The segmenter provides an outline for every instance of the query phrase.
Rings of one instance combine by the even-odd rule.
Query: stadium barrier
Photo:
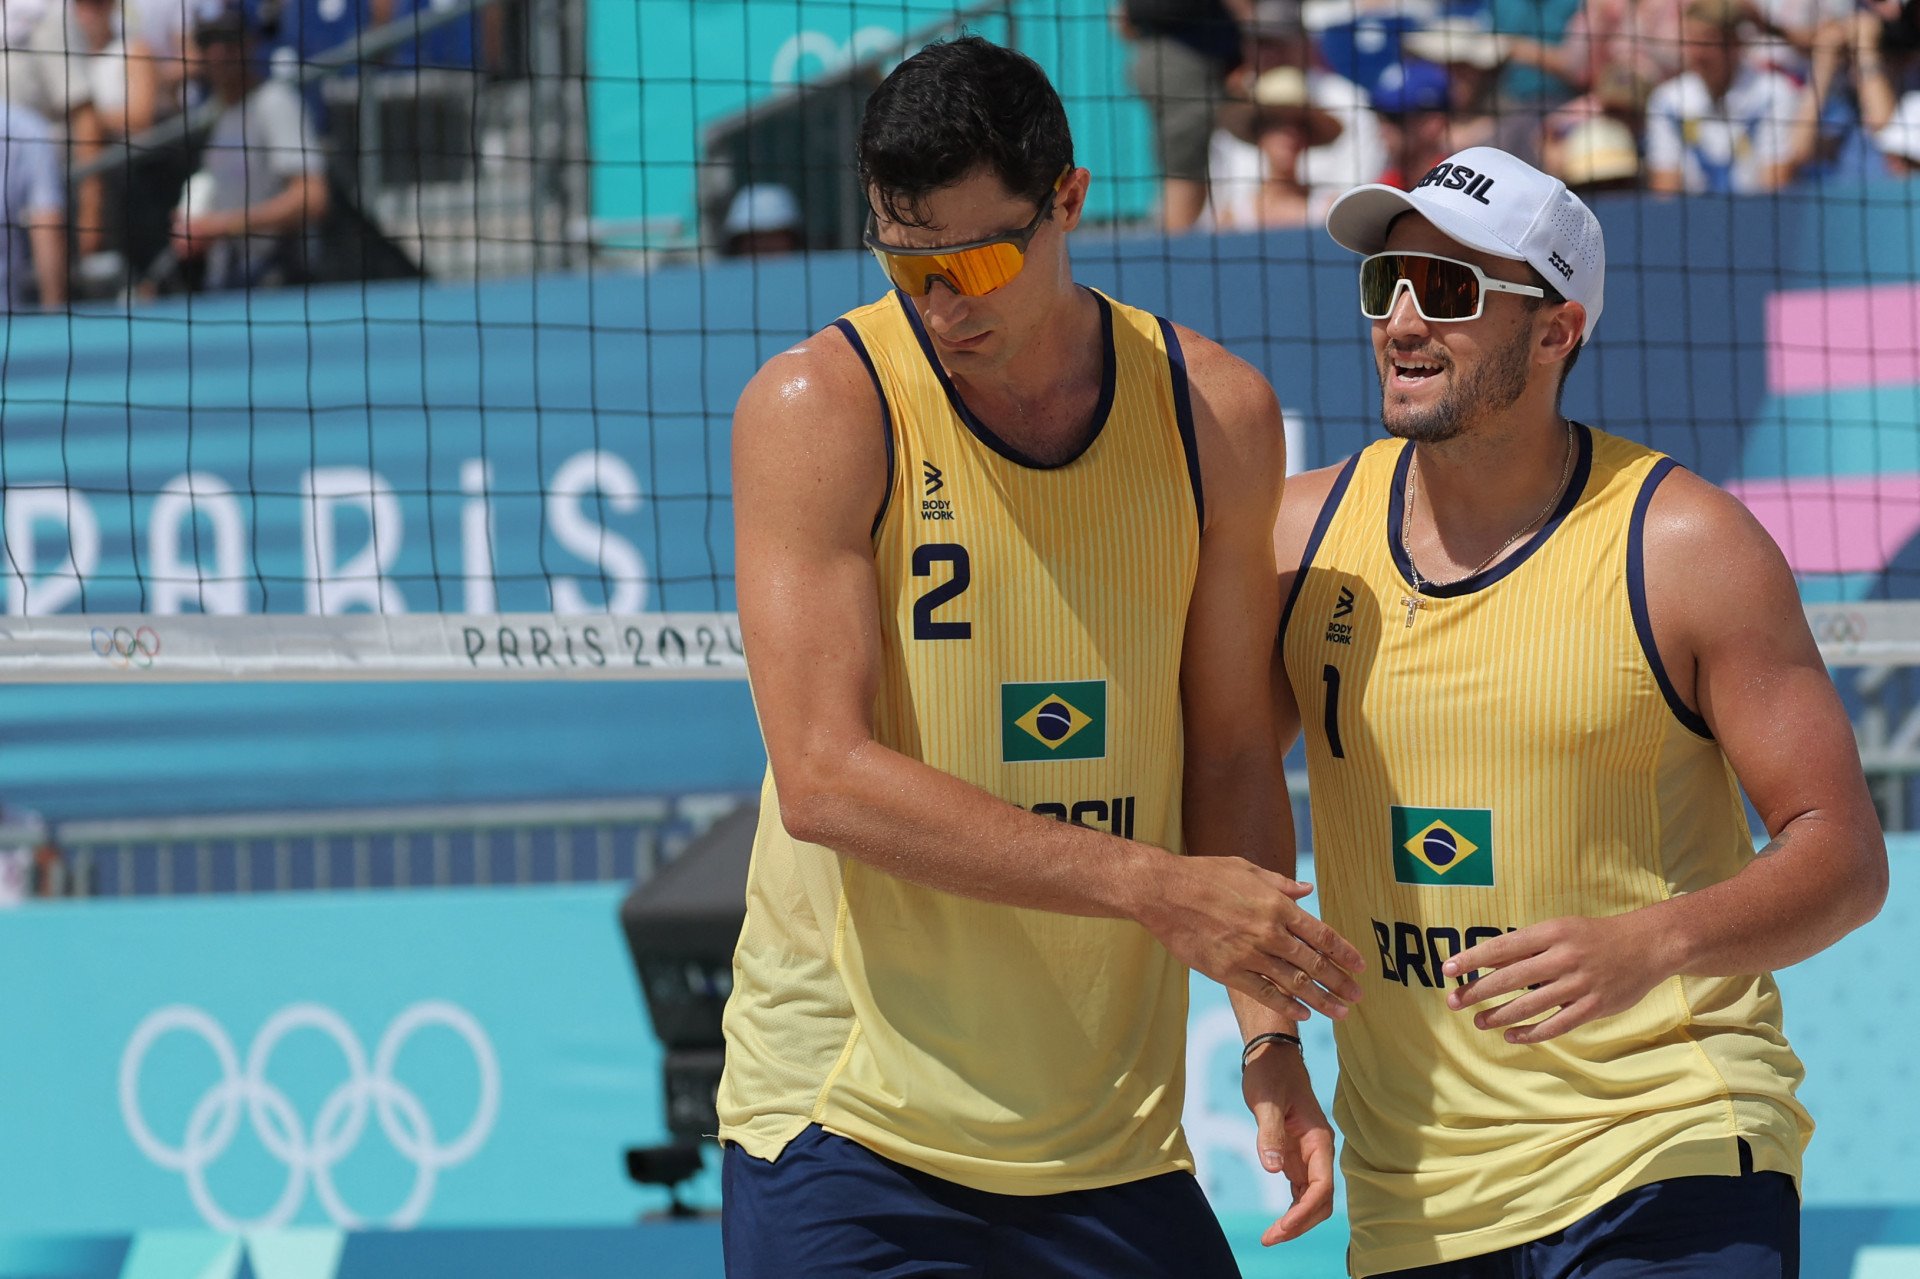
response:
[[[718,1276],[716,1227],[635,1220],[662,1209],[664,1193],[630,1185],[621,1169],[622,1148],[665,1138],[660,1057],[615,919],[624,884],[40,903],[9,914],[0,937],[0,1024],[31,1051],[0,1054],[0,1127],[10,1135],[0,1170],[0,1273],[64,1279],[159,1279],[185,1273],[231,1279],[381,1279],[394,1274]],[[1890,1279],[1920,1264],[1920,1151],[1913,1144],[1919,990],[1903,962],[1920,919],[1920,839],[1896,848],[1892,896],[1880,918],[1833,949],[1781,974],[1789,1033],[1810,1070],[1803,1094],[1819,1126],[1806,1163],[1807,1279]],[[1342,1274],[1342,1218],[1279,1250],[1260,1250],[1257,1233],[1286,1200],[1285,1183],[1258,1170],[1237,1083],[1238,1037],[1223,993],[1196,978],[1190,1027],[1187,1123],[1204,1187],[1225,1220],[1249,1277]],[[1305,1025],[1306,1052],[1327,1101],[1335,1078],[1329,1023],[1317,1017]],[[687,1194],[697,1207],[718,1203],[711,1166]],[[522,1264],[542,1251],[581,1260],[571,1271]]]

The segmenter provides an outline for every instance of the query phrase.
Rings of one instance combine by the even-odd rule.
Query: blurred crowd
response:
[[[170,292],[251,288],[313,279],[317,238],[339,199],[329,159],[340,150],[333,135],[352,113],[332,112],[321,82],[296,76],[299,65],[409,11],[417,0],[289,0],[284,12],[280,0],[0,0],[0,290],[7,309],[56,308],[77,296],[147,298]],[[471,20],[393,50],[382,65],[407,71],[431,65],[476,68],[482,61]]]
[[[1161,223],[1171,230],[1317,224],[1337,194],[1362,181],[1414,185],[1444,157],[1468,145],[1495,144],[1551,171],[1582,192],[1761,193],[1797,184],[1880,179],[1920,171],[1920,0],[1119,0],[1131,82],[1152,116]],[[323,233],[346,225],[356,247],[379,237],[351,205],[361,82],[406,75],[415,117],[427,77],[503,68],[501,4],[388,49],[373,76],[351,70],[322,81],[297,70],[396,18],[440,7],[435,0],[0,0],[0,293],[6,309],[64,306],[72,297],[148,298],[171,292],[248,288],[326,278]],[[791,189],[763,182],[733,192],[718,227],[721,253],[760,256],[804,249],[808,222]],[[470,119],[452,125],[447,147],[471,151]],[[433,148],[416,144],[411,153],[426,179]]]
[[[1920,0],[1124,0],[1117,19],[1130,47],[1129,78],[1151,112],[1161,176],[1160,220],[1170,230],[1318,224],[1336,195],[1359,182],[1383,182],[1410,189],[1452,152],[1474,145],[1496,145],[1550,171],[1584,194],[1621,190],[1706,194],[1766,193],[1799,184],[1901,177],[1920,170]]]

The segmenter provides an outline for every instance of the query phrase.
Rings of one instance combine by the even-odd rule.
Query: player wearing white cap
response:
[[[1560,416],[1560,385],[1601,317],[1606,257],[1599,222],[1562,183],[1497,150],[1473,147],[1435,166],[1411,191],[1361,186],[1333,206],[1328,231],[1357,254],[1388,435],[1340,466],[1289,481],[1277,533],[1283,607],[1279,721],[1287,741],[1304,726],[1325,921],[1372,946],[1363,999],[1336,1029],[1353,1274],[1455,1279],[1636,1279],[1653,1274],[1757,1279],[1797,1274],[1799,1160],[1813,1125],[1794,1095],[1802,1070],[1782,1033],[1779,994],[1768,973],[1828,946],[1877,912],[1887,885],[1886,855],[1847,720],[1808,631],[1790,572],[1767,534],[1735,499],[1651,450]],[[1742,787],[1774,839],[1757,858],[1740,799]]]

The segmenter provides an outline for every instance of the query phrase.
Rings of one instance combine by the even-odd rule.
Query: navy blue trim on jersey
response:
[[[1005,459],[1032,470],[1051,470],[1070,465],[1091,448],[1104,429],[1114,400],[1117,377],[1117,360],[1114,343],[1114,323],[1111,306],[1097,291],[1089,290],[1099,302],[1102,327],[1103,366],[1100,395],[1091,418],[1092,428],[1085,441],[1069,456],[1056,463],[1045,463],[1025,455],[999,437],[980,421],[959,395],[939,359],[911,299],[904,292],[896,290],[894,295],[905,315],[925,357],[960,420],[975,437]]]
[[[890,506],[896,466],[896,441],[890,405],[879,375],[865,344],[850,320],[842,318],[834,321],[833,327],[840,331],[858,355],[873,381],[882,408],[886,450],[887,474],[883,498],[872,525],[870,536],[877,536]]]
[[[1690,731],[1707,740],[1715,739],[1710,727],[1698,712],[1686,705],[1671,680],[1657,649],[1650,619],[1644,572],[1644,527],[1646,515],[1656,488],[1666,476],[1679,466],[1673,458],[1661,458],[1653,467],[1643,482],[1632,511],[1628,533],[1626,567],[1626,582],[1634,627],[1644,655],[1663,697],[1674,715]]]
[[[1194,498],[1199,530],[1205,533],[1204,496],[1188,372],[1183,351],[1173,324],[1165,318],[1156,317],[1162,333],[1170,368],[1174,405]]]
[[[1577,505],[1591,474],[1593,446],[1591,431],[1582,424],[1569,423],[1575,434],[1576,459],[1566,490],[1548,520],[1513,555],[1476,574],[1442,586],[1423,580],[1419,593],[1430,598],[1451,598],[1470,594],[1491,585],[1518,569],[1539,549]],[[1386,535],[1390,554],[1405,583],[1411,589],[1413,578],[1412,564],[1402,540],[1407,476],[1415,450],[1411,441],[1400,452],[1390,489]]]
[[[1320,546],[1357,467],[1361,455],[1356,453],[1347,460],[1330,488],[1312,528],[1283,609],[1277,634],[1284,639],[1291,614],[1302,587],[1305,575]]]

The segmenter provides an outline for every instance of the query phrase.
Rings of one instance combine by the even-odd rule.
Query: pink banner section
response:
[[[1775,539],[1796,573],[1878,573],[1920,532],[1920,474],[1730,481],[1725,487],[1744,502]]]
[[[1813,393],[1879,386],[1920,383],[1920,285],[1891,285],[1775,293],[1767,299],[1769,391],[1778,394]]]

